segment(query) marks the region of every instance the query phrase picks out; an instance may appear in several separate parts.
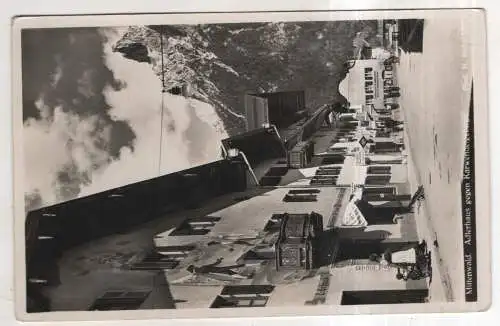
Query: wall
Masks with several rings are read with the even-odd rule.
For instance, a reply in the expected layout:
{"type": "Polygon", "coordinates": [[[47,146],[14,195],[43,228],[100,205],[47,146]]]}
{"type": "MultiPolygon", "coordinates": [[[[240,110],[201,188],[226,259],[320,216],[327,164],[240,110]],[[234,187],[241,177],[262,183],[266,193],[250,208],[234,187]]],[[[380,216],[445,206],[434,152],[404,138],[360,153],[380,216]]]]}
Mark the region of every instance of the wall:
{"type": "MultiPolygon", "coordinates": [[[[367,263],[361,264],[358,262],[346,262],[334,268],[330,269],[329,286],[326,292],[326,305],[340,305],[343,291],[376,290],[395,290],[418,289],[426,289],[427,285],[425,280],[404,282],[395,278],[397,269],[367,263]]],[[[313,300],[321,277],[317,274],[315,277],[309,278],[297,283],[289,284],[281,284],[276,286],[267,304],[267,307],[294,306],[304,306],[307,301],[313,300]]]]}
{"type": "Polygon", "coordinates": [[[269,299],[267,303],[267,307],[281,307],[286,306],[290,307],[297,306],[304,306],[306,301],[312,300],[315,294],[319,278],[320,277],[314,277],[312,278],[305,279],[300,282],[289,284],[281,284],[276,286],[269,299]]]}
{"type": "Polygon", "coordinates": [[[368,240],[390,242],[411,242],[418,241],[418,234],[416,233],[416,229],[411,227],[414,224],[412,220],[415,216],[409,216],[400,221],[396,224],[381,224],[369,225],[364,228],[340,228],[338,231],[339,237],[344,239],[361,240],[368,240]]]}
{"type": "Polygon", "coordinates": [[[397,272],[396,268],[384,267],[374,264],[354,265],[348,263],[343,267],[337,267],[333,269],[326,303],[334,305],[341,303],[342,291],[377,290],[404,290],[410,288],[427,289],[427,285],[425,280],[417,281],[410,281],[406,282],[401,280],[397,280],[395,276],[397,272]]]}
{"type": "Polygon", "coordinates": [[[159,273],[121,270],[108,270],[93,270],[88,274],[83,276],[73,275],[63,275],[63,285],[56,287],[50,287],[45,290],[51,296],[51,309],[55,311],[85,311],[92,305],[94,301],[102,296],[108,291],[152,291],[144,302],[142,306],[146,308],[167,309],[173,307],[173,300],[165,280],[164,276],[159,273]],[[78,283],[78,278],[82,279],[78,283]]]}
{"type": "Polygon", "coordinates": [[[291,188],[279,188],[239,203],[210,214],[212,216],[217,216],[222,218],[212,229],[211,235],[232,234],[254,235],[262,230],[272,215],[276,213],[308,213],[315,211],[323,216],[323,224],[325,227],[332,213],[334,201],[339,191],[339,188],[322,187],[317,195],[317,201],[313,202],[290,202],[284,203],[282,200],[291,188]],[[248,218],[250,213],[252,218],[248,218]]]}
{"type": "Polygon", "coordinates": [[[177,301],[175,305],[177,309],[188,308],[188,309],[205,308],[209,308],[217,296],[222,292],[223,286],[196,286],[174,285],[170,285],[170,291],[172,292],[173,298],[177,301]]]}
{"type": "Polygon", "coordinates": [[[28,277],[37,277],[46,272],[44,270],[47,265],[54,264],[62,252],[74,246],[109,235],[127,231],[141,224],[152,220],[168,212],[195,207],[212,198],[230,192],[246,189],[246,167],[238,158],[233,161],[223,160],[153,179],[129,185],[90,196],[29,212],[26,222],[26,233],[32,235],[27,239],[26,254],[30,259],[27,269],[28,277]],[[55,237],[53,240],[42,240],[52,242],[53,250],[47,250],[39,245],[41,240],[36,240],[39,235],[55,237]]]}

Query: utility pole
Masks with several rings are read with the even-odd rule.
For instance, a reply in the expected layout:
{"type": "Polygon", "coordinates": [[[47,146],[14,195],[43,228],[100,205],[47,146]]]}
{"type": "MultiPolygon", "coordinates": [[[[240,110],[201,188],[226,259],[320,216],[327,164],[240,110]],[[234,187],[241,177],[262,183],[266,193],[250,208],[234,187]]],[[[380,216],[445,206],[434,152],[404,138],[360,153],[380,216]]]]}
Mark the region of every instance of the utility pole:
{"type": "Polygon", "coordinates": [[[164,105],[165,82],[164,63],[164,56],[163,39],[163,35],[164,27],[165,26],[161,25],[160,30],[160,44],[161,66],[161,83],[162,81],[161,90],[161,100],[160,123],[160,135],[159,154],[158,171],[158,175],[161,175],[161,167],[162,153],[163,135],[164,105]]]}
{"type": "Polygon", "coordinates": [[[164,77],[165,79],[164,68],[164,58],[163,39],[163,35],[164,27],[165,26],[161,25],[160,32],[160,44],[161,62],[161,70],[162,78],[161,76],[162,82],[162,93],[166,92],[165,91],[165,82],[164,77]]]}

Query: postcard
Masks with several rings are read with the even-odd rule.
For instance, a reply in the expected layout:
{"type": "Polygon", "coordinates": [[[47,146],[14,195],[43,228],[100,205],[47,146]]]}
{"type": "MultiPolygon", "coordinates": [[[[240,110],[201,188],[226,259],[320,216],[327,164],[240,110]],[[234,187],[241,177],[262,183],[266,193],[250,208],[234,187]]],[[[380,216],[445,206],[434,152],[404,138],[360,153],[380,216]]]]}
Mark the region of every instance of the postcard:
{"type": "Polygon", "coordinates": [[[264,12],[22,17],[13,20],[13,50],[16,309],[18,319],[29,321],[228,317],[482,311],[491,304],[490,192],[485,13],[478,9],[264,12]]]}

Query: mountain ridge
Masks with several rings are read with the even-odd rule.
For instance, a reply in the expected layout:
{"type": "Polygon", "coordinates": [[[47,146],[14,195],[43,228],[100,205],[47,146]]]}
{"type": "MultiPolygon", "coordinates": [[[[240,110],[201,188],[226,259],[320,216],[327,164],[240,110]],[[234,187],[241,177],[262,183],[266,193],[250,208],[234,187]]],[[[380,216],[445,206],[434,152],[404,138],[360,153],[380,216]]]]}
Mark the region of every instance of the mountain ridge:
{"type": "Polygon", "coordinates": [[[339,22],[291,22],[249,23],[206,25],[183,25],[139,26],[131,27],[115,45],[114,49],[130,59],[140,62],[148,62],[159,78],[163,79],[165,89],[170,90],[186,86],[189,96],[214,106],[226,129],[230,135],[244,131],[244,114],[243,95],[249,92],[268,92],[288,90],[306,90],[306,107],[313,109],[322,104],[336,101],[345,102],[345,98],[338,92],[338,85],[345,75],[344,63],[352,54],[352,40],[357,32],[362,30],[375,39],[376,21],[341,21],[339,22]],[[163,45],[160,39],[163,34],[163,45]]]}

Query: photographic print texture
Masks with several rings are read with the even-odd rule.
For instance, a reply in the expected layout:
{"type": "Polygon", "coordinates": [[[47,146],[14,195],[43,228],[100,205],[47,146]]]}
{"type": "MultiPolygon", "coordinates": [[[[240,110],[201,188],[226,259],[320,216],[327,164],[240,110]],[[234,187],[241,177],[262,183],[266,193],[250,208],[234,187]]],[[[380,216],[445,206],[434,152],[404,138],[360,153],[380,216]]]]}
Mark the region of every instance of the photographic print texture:
{"type": "Polygon", "coordinates": [[[265,316],[266,308],[387,307],[389,313],[398,307],[458,303],[461,309],[481,300],[479,264],[488,263],[479,259],[477,220],[487,218],[476,201],[477,193],[489,187],[477,176],[479,150],[475,144],[478,125],[484,126],[484,113],[475,114],[485,86],[481,68],[484,32],[482,12],[472,10],[446,10],[405,15],[378,13],[364,19],[278,19],[267,17],[245,22],[170,23],[168,15],[154,23],[92,26],[32,26],[19,28],[22,107],[18,125],[23,166],[15,165],[23,180],[16,188],[24,203],[22,245],[24,314],[37,316],[41,313],[206,309],[212,311],[250,311],[265,316]]]}

